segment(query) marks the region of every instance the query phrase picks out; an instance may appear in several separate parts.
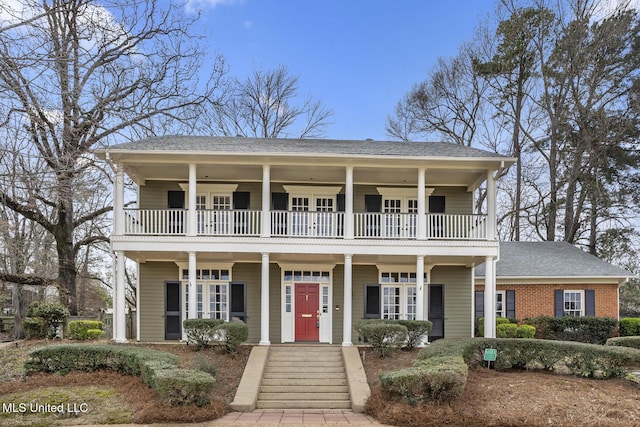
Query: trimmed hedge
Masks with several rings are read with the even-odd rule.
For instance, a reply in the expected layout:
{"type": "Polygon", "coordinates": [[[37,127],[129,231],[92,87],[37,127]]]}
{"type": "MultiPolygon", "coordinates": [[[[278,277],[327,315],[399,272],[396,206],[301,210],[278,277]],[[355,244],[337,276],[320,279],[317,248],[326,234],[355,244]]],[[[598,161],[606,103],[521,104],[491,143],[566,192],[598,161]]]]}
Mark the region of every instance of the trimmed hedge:
{"type": "Polygon", "coordinates": [[[73,320],[68,322],[67,326],[69,333],[69,338],[75,340],[86,340],[99,338],[104,335],[104,326],[103,322],[95,320],[73,320]],[[94,332],[97,330],[102,333],[94,332]]]}
{"type": "Polygon", "coordinates": [[[535,326],[536,330],[535,338],[550,340],[569,341],[574,341],[595,344],[604,344],[608,338],[611,338],[617,325],[617,320],[612,318],[596,317],[557,317],[540,316],[540,317],[525,319],[523,323],[535,326]]]}
{"type": "Polygon", "coordinates": [[[368,341],[372,348],[381,359],[403,346],[407,339],[408,331],[406,327],[399,324],[387,323],[383,321],[364,321],[359,324],[358,328],[362,336],[368,341]]]}
{"type": "Polygon", "coordinates": [[[210,345],[214,335],[216,327],[225,322],[220,319],[197,318],[199,319],[187,319],[183,321],[183,327],[185,332],[187,345],[194,344],[197,350],[202,349],[210,345]]]}
{"type": "Polygon", "coordinates": [[[379,324],[402,325],[407,329],[407,336],[405,341],[400,346],[409,350],[410,350],[421,344],[426,337],[432,332],[432,322],[425,320],[407,320],[385,319],[368,319],[359,322],[356,326],[356,329],[364,340],[368,343],[368,338],[362,330],[362,326],[372,324],[379,324]]]}
{"type": "Polygon", "coordinates": [[[636,336],[640,336],[640,318],[624,318],[619,321],[619,337],[636,336]]]}
{"type": "Polygon", "coordinates": [[[640,336],[623,336],[625,337],[609,338],[605,345],[610,346],[630,347],[631,348],[640,349],[640,336]]]}
{"type": "Polygon", "coordinates": [[[38,371],[64,374],[74,370],[90,372],[101,370],[111,370],[123,375],[140,375],[143,381],[157,392],[164,400],[172,405],[182,405],[195,404],[201,406],[209,403],[215,380],[212,376],[204,372],[190,369],[180,369],[176,367],[178,357],[169,353],[138,347],[109,345],[75,344],[65,344],[45,347],[32,350],[24,365],[27,374],[38,371]]]}
{"type": "Polygon", "coordinates": [[[233,321],[235,322],[224,323],[219,325],[214,329],[212,341],[215,347],[227,353],[235,353],[241,344],[248,339],[248,327],[245,323],[233,321]]]}
{"type": "MultiPolygon", "coordinates": [[[[476,319],[476,336],[480,337],[484,337],[484,316],[476,319]]],[[[496,317],[496,333],[498,325],[507,324],[517,324],[517,320],[501,317],[496,317]]]]}
{"type": "Polygon", "coordinates": [[[418,355],[418,359],[412,368],[380,373],[380,378],[383,388],[391,398],[405,401],[412,404],[425,400],[441,402],[456,398],[462,393],[467,375],[466,367],[485,366],[484,349],[491,348],[497,350],[497,358],[494,366],[498,369],[540,369],[571,374],[582,377],[605,378],[624,376],[627,369],[640,365],[640,349],[617,347],[632,342],[640,345],[640,336],[626,341],[622,338],[609,340],[607,346],[573,342],[530,339],[489,339],[481,338],[447,339],[437,341],[422,349],[418,355]]]}
{"type": "Polygon", "coordinates": [[[439,356],[416,362],[413,367],[394,371],[380,373],[381,387],[393,398],[402,400],[412,405],[426,400],[440,402],[450,400],[457,397],[463,392],[467,378],[468,368],[461,356],[439,356]]]}

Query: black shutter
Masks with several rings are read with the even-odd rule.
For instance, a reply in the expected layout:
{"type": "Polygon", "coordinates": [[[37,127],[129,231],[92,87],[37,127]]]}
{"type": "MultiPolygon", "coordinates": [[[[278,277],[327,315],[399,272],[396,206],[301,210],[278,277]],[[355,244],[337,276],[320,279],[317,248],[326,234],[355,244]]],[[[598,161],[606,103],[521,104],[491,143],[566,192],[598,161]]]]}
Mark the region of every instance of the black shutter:
{"type": "Polygon", "coordinates": [[[586,291],[585,289],[585,315],[588,316],[595,316],[595,290],[591,289],[587,289],[586,291]]]}
{"type": "Polygon", "coordinates": [[[185,203],[185,191],[168,191],[168,209],[184,209],[185,203]]]}
{"type": "Polygon", "coordinates": [[[558,289],[554,291],[554,301],[555,313],[555,317],[564,317],[564,292],[562,289],[558,289]]]}
{"type": "Polygon", "coordinates": [[[484,291],[475,291],[474,293],[474,297],[475,313],[474,315],[476,319],[483,318],[484,316],[484,291]]]}
{"type": "Polygon", "coordinates": [[[185,191],[168,191],[167,196],[169,209],[175,209],[175,212],[168,212],[169,217],[168,220],[169,233],[176,234],[184,234],[184,218],[185,196],[185,191]]]}
{"type": "Polygon", "coordinates": [[[364,297],[365,301],[364,319],[377,319],[381,318],[381,288],[379,284],[365,284],[365,293],[364,297]]]}
{"type": "Polygon", "coordinates": [[[249,212],[244,212],[249,209],[250,201],[250,192],[233,192],[233,209],[234,231],[236,235],[244,235],[248,233],[249,219],[249,212]]]}
{"type": "Polygon", "coordinates": [[[381,212],[382,208],[382,196],[380,195],[365,195],[365,212],[381,212]]]}
{"type": "Polygon", "coordinates": [[[246,286],[245,282],[230,282],[230,320],[236,318],[241,320],[246,323],[246,286]]]}
{"type": "Polygon", "coordinates": [[[272,209],[275,210],[284,210],[284,211],[288,210],[288,193],[273,192],[272,195],[272,209]]]}
{"type": "MultiPolygon", "coordinates": [[[[336,208],[337,212],[345,212],[346,207],[345,194],[336,194],[336,208]]],[[[344,215],[338,217],[338,236],[344,236],[344,215]]]]}
{"type": "Polygon", "coordinates": [[[250,202],[250,192],[233,192],[233,208],[241,210],[248,210],[250,202]]]}
{"type": "MultiPolygon", "coordinates": [[[[366,237],[375,237],[380,236],[380,228],[381,220],[380,216],[375,216],[371,217],[367,216],[366,221],[365,227],[366,237]]],[[[372,213],[381,212],[382,208],[382,195],[365,195],[365,212],[372,213]]]]}
{"type": "Polygon", "coordinates": [[[515,291],[516,290],[508,290],[505,292],[506,300],[506,317],[511,319],[515,319],[516,317],[515,291]]]}
{"type": "Polygon", "coordinates": [[[445,213],[445,196],[429,196],[429,213],[445,213]]]}

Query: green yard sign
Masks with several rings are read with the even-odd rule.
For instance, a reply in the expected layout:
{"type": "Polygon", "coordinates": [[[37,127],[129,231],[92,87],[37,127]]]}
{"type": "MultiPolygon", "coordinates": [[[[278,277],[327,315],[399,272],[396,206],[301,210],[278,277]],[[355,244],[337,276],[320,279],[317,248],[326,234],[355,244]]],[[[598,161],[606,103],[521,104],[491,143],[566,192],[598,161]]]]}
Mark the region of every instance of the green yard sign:
{"type": "Polygon", "coordinates": [[[497,357],[497,349],[494,349],[488,348],[484,350],[484,360],[490,362],[495,362],[497,357]]]}

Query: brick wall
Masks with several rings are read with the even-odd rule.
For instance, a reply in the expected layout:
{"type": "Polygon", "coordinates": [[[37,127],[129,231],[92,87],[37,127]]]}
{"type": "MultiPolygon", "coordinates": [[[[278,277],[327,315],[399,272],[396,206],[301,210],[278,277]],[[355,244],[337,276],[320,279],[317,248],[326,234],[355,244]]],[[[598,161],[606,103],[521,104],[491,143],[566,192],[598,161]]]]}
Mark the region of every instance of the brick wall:
{"type": "MultiPolygon", "coordinates": [[[[578,290],[595,289],[595,314],[599,317],[607,317],[618,318],[618,301],[617,284],[578,285],[564,284],[560,285],[556,284],[529,284],[507,285],[500,284],[496,286],[496,291],[514,290],[516,301],[516,319],[523,319],[527,317],[548,316],[554,316],[554,292],[556,289],[571,290],[578,290]]],[[[476,286],[475,290],[484,290],[484,286],[476,286]]]]}

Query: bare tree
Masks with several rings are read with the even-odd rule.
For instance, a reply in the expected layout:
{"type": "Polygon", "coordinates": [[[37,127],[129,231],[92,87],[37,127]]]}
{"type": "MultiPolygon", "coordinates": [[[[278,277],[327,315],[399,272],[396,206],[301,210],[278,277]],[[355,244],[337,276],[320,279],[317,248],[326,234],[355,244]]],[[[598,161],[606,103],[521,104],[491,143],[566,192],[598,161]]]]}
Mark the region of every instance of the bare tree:
{"type": "Polygon", "coordinates": [[[299,77],[291,75],[285,65],[272,70],[254,69],[250,75],[243,81],[236,79],[231,83],[227,100],[212,111],[213,115],[210,126],[214,132],[229,136],[240,136],[269,138],[282,137],[313,138],[322,136],[332,114],[331,110],[324,107],[321,102],[309,96],[301,98],[299,94],[299,77]]]}
{"type": "MultiPolygon", "coordinates": [[[[197,39],[190,34],[191,19],[186,18],[177,6],[156,1],[130,2],[79,0],[19,0],[0,5],[0,107],[0,138],[7,138],[9,128],[14,134],[10,135],[25,143],[15,184],[5,180],[9,173],[2,171],[3,182],[0,186],[0,204],[41,227],[53,238],[58,269],[54,278],[71,313],[77,314],[76,280],[78,275],[78,254],[83,247],[106,240],[105,234],[88,225],[112,209],[107,202],[91,206],[80,202],[77,190],[95,169],[91,152],[93,148],[121,140],[141,129],[147,129],[150,122],[188,122],[196,119],[201,109],[214,103],[221,76],[220,68],[215,64],[207,81],[199,82],[194,78],[205,56],[197,39]],[[9,192],[9,185],[15,185],[24,192],[9,192]],[[37,179],[34,183],[34,162],[38,162],[37,179]]],[[[42,283],[52,280],[41,271],[34,271],[31,278],[23,274],[13,275],[5,271],[0,273],[0,279],[20,283],[41,279],[42,283]]]]}

